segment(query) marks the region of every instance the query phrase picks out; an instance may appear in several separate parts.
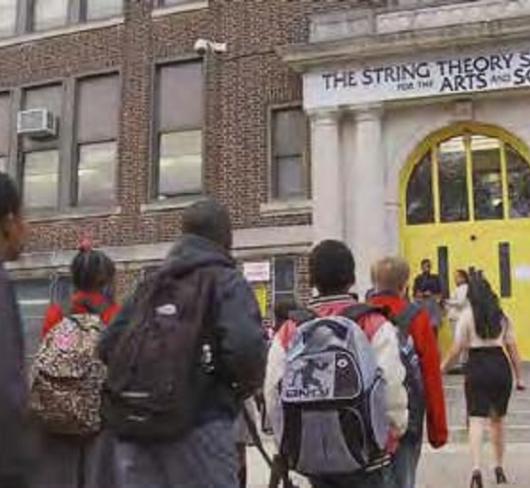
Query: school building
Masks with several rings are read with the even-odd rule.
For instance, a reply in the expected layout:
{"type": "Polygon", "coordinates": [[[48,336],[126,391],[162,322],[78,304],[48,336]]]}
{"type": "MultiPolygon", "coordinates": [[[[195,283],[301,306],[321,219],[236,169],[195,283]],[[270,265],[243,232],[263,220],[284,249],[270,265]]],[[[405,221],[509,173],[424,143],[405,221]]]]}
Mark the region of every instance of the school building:
{"type": "Polygon", "coordinates": [[[358,291],[362,294],[369,286],[369,264],[384,254],[403,253],[417,272],[421,258],[431,257],[449,294],[455,268],[480,268],[493,283],[515,325],[524,357],[530,360],[530,122],[530,0],[447,1],[433,0],[125,0],[0,0],[0,166],[18,179],[32,228],[26,254],[13,266],[32,349],[44,307],[50,299],[64,301],[69,289],[68,266],[80,239],[86,236],[115,259],[119,268],[117,290],[123,297],[144,274],[160,263],[178,234],[182,209],[205,194],[215,196],[229,207],[235,224],[235,252],[268,318],[274,302],[289,296],[308,297],[307,254],[314,242],[324,238],[344,239],[353,249],[358,263],[358,291]]]}

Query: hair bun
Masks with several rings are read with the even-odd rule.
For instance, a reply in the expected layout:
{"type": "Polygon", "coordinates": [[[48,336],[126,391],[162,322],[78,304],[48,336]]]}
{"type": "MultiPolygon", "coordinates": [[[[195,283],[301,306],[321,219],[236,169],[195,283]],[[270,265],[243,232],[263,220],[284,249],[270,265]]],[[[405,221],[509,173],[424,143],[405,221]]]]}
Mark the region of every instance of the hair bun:
{"type": "Polygon", "coordinates": [[[92,242],[90,239],[86,238],[83,238],[79,244],[78,249],[79,252],[89,252],[93,250],[93,247],[92,242]]]}

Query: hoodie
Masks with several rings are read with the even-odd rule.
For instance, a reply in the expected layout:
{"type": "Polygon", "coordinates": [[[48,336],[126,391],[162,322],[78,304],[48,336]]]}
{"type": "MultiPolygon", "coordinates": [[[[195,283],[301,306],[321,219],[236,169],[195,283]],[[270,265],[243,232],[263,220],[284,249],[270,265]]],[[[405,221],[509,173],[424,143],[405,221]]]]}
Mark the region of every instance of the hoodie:
{"type": "MultiPolygon", "coordinates": [[[[225,415],[235,417],[239,409],[241,397],[249,396],[262,387],[265,371],[267,348],[266,335],[262,323],[258,305],[251,288],[236,267],[235,261],[224,249],[213,242],[194,235],[184,235],[171,250],[163,266],[171,268],[173,274],[184,275],[201,267],[215,267],[217,272],[216,298],[217,318],[214,328],[219,342],[217,346],[217,359],[223,380],[219,379],[216,385],[203,400],[200,414],[198,416],[199,423],[225,415]],[[234,383],[238,385],[237,393],[233,387],[234,383]]],[[[112,324],[103,334],[100,346],[100,355],[103,361],[107,362],[121,333],[129,324],[134,312],[134,299],[130,299],[112,324]]]]}

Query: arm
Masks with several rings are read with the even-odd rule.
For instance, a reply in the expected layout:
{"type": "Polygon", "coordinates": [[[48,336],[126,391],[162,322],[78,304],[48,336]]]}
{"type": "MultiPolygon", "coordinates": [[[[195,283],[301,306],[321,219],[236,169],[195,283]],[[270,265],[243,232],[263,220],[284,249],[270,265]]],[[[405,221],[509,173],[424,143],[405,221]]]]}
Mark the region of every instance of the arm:
{"type": "Polygon", "coordinates": [[[28,454],[27,435],[25,416],[27,397],[27,391],[24,367],[24,358],[21,320],[16,306],[15,297],[6,273],[0,268],[0,313],[2,318],[0,329],[0,430],[2,437],[0,445],[0,486],[21,488],[26,486],[26,474],[28,467],[28,454]]]}
{"type": "Polygon", "coordinates": [[[448,435],[448,430],[442,378],[440,367],[440,358],[436,338],[427,313],[422,311],[414,321],[410,329],[410,333],[414,341],[415,348],[419,358],[425,392],[428,436],[430,444],[435,448],[441,447],[447,443],[448,435]]]}
{"type": "Polygon", "coordinates": [[[251,289],[242,276],[236,272],[229,272],[220,282],[218,286],[218,302],[219,306],[218,319],[216,326],[219,340],[219,353],[224,375],[229,382],[235,382],[241,390],[243,397],[251,395],[263,385],[265,373],[267,350],[267,343],[265,331],[263,327],[258,305],[251,289]]]}
{"type": "Polygon", "coordinates": [[[470,318],[469,314],[464,312],[459,318],[456,327],[455,339],[441,366],[441,371],[444,372],[448,371],[453,364],[462,353],[466,349],[469,347],[470,339],[468,331],[469,322],[470,318]]]}
{"type": "Polygon", "coordinates": [[[408,421],[408,396],[404,383],[406,372],[401,360],[398,339],[394,326],[390,322],[385,322],[374,336],[371,342],[374,349],[378,364],[382,371],[387,387],[387,406],[388,416],[393,427],[402,435],[406,432],[408,421]]]}
{"type": "Polygon", "coordinates": [[[46,335],[52,328],[63,320],[63,313],[59,305],[53,303],[47,310],[41,332],[41,336],[43,339],[46,335]]]}
{"type": "Polygon", "coordinates": [[[525,389],[523,372],[522,371],[522,362],[517,345],[513,328],[513,325],[508,318],[506,323],[505,342],[505,347],[515,375],[517,389],[525,389]]]}

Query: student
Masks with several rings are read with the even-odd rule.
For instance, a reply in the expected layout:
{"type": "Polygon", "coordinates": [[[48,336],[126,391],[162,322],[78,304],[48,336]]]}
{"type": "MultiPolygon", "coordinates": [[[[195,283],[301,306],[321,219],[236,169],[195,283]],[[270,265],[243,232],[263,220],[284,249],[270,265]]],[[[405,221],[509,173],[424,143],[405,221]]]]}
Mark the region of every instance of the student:
{"type": "MultiPolygon", "coordinates": [[[[319,296],[308,305],[319,317],[334,316],[356,305],[356,301],[348,292],[355,282],[355,265],[353,255],[346,245],[338,241],[326,240],[316,246],[310,254],[310,274],[311,286],[317,289],[319,296]]],[[[372,345],[376,359],[387,385],[386,397],[387,401],[386,413],[394,432],[394,440],[405,432],[408,420],[407,403],[407,393],[403,384],[405,372],[401,359],[396,332],[393,325],[378,313],[371,313],[360,319],[360,325],[372,345]]],[[[286,364],[286,354],[297,328],[295,321],[287,321],[276,335],[270,350],[265,387],[266,401],[273,425],[276,439],[280,443],[284,426],[279,395],[286,364]]],[[[339,476],[317,476],[310,480],[314,488],[385,488],[393,486],[393,476],[389,467],[383,463],[368,470],[351,474],[345,473],[339,476]]]]}
{"type": "Polygon", "coordinates": [[[465,392],[469,422],[469,437],[473,466],[471,481],[471,488],[483,488],[483,481],[481,469],[482,453],[482,440],[485,421],[489,418],[495,465],[495,475],[497,484],[506,484],[507,480],[504,470],[505,439],[504,434],[504,420],[507,412],[513,384],[512,373],[513,368],[517,389],[524,390],[521,361],[515,339],[513,326],[500,307],[499,299],[486,279],[478,273],[474,273],[470,276],[468,297],[471,305],[460,316],[457,324],[455,341],[443,364],[442,368],[445,372],[464,350],[469,354],[466,372],[465,392]]]}
{"type": "Polygon", "coordinates": [[[436,334],[437,334],[442,323],[442,310],[440,304],[442,297],[442,287],[440,277],[432,272],[432,263],[430,259],[423,259],[421,263],[421,273],[415,278],[413,292],[415,300],[428,311],[430,318],[436,334]]]}
{"type": "Polygon", "coordinates": [[[101,356],[108,364],[107,405],[103,410],[109,428],[117,438],[115,459],[116,488],[166,488],[170,487],[205,488],[238,488],[238,468],[234,422],[244,400],[254,394],[262,385],[264,379],[267,344],[258,306],[251,288],[237,269],[235,261],[230,255],[232,243],[232,229],[229,214],[223,206],[208,198],[190,206],[184,211],[182,229],[184,234],[177,242],[160,270],[142,285],[112,326],[106,332],[101,344],[101,356]]]}
{"type": "MultiPolygon", "coordinates": [[[[34,485],[35,488],[100,488],[103,483],[108,484],[108,473],[112,473],[111,466],[104,467],[109,461],[104,450],[109,448],[107,439],[99,433],[87,435],[58,434],[47,432],[44,426],[42,434],[42,453],[34,485]]],[[[91,314],[99,316],[103,325],[108,325],[118,313],[120,308],[113,300],[111,291],[115,274],[115,266],[111,259],[103,252],[92,249],[90,243],[84,242],[72,262],[70,269],[74,290],[69,307],[64,310],[57,304],[52,304],[47,310],[42,330],[43,339],[49,334],[67,317],[91,314]]]]}
{"type": "MultiPolygon", "coordinates": [[[[424,398],[414,400],[409,394],[409,411],[414,407],[419,408],[421,413],[426,410],[429,443],[435,448],[439,448],[446,444],[448,437],[448,432],[439,354],[435,336],[427,313],[411,304],[405,297],[410,274],[410,268],[406,261],[400,258],[389,257],[381,260],[374,267],[375,292],[371,299],[372,304],[386,308],[399,324],[399,316],[404,319],[403,327],[407,329],[402,331],[408,337],[412,338],[412,344],[419,360],[420,376],[424,398]],[[417,401],[420,405],[412,406],[411,401],[417,401]]],[[[422,437],[423,415],[416,420],[418,427],[412,426],[401,440],[394,461],[394,468],[399,488],[414,488],[417,468],[420,457],[423,439],[422,437]]]]}
{"type": "Polygon", "coordinates": [[[22,214],[21,201],[14,183],[6,174],[0,172],[0,313],[1,317],[0,336],[0,431],[2,437],[0,443],[0,487],[5,488],[26,488],[28,482],[27,478],[29,473],[27,435],[25,423],[25,415],[27,404],[27,388],[25,376],[23,339],[23,327],[12,284],[4,266],[5,262],[16,260],[21,253],[25,236],[25,226],[22,214]]]}
{"type": "MultiPolygon", "coordinates": [[[[456,327],[460,316],[466,308],[470,306],[468,298],[469,280],[469,275],[465,270],[460,269],[455,272],[454,278],[456,287],[454,292],[449,299],[445,300],[444,303],[453,334],[453,339],[456,334],[456,327]]],[[[452,372],[459,373],[462,369],[466,361],[465,354],[464,354],[458,359],[458,363],[452,372]]]]}

